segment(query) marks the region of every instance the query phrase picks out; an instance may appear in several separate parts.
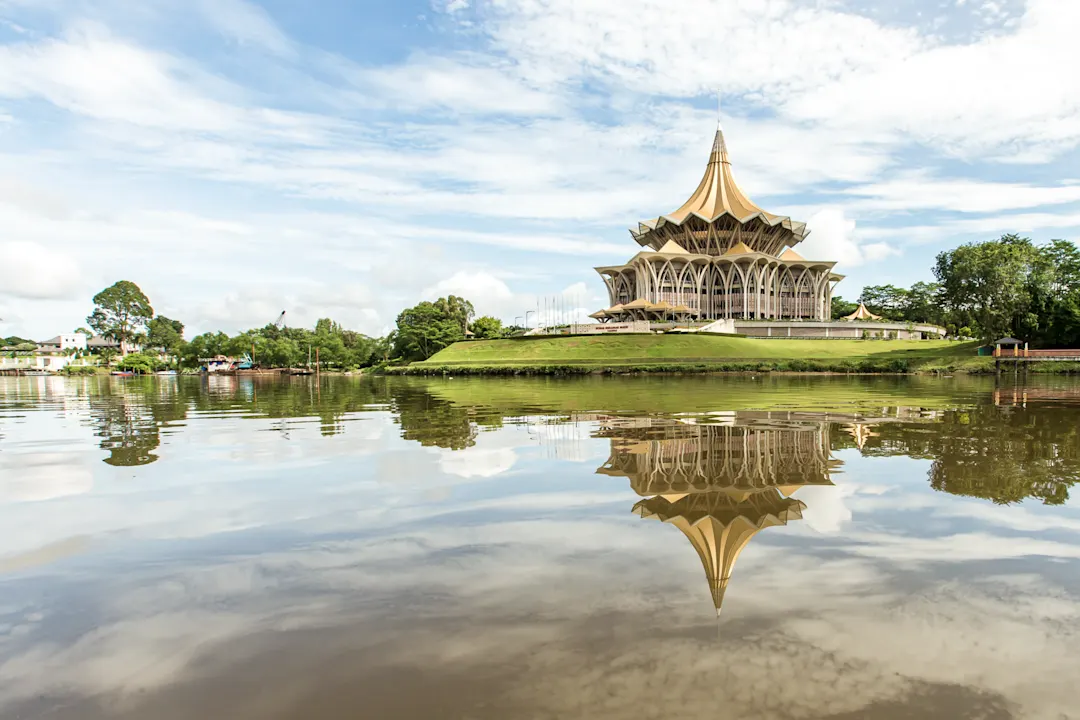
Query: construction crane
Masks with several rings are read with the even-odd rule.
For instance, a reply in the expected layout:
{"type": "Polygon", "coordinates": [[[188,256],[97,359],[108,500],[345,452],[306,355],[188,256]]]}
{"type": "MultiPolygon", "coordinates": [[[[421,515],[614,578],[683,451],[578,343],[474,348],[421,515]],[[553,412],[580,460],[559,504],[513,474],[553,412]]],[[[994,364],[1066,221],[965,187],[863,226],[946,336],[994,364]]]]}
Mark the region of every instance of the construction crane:
{"type": "Polygon", "coordinates": [[[273,324],[274,328],[280,329],[284,326],[284,322],[286,313],[287,312],[283,310],[273,324]]]}

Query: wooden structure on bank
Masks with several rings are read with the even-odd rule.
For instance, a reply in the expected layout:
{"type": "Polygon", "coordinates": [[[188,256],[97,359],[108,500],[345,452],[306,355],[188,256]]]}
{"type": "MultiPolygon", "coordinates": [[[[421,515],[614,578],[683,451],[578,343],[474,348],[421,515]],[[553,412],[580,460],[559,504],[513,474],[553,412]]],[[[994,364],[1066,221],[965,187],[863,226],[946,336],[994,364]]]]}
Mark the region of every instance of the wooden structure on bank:
{"type": "Polygon", "coordinates": [[[792,249],[809,234],[805,223],[762,210],[744,195],[735,183],[722,129],[718,127],[704,176],[691,197],[673,213],[640,222],[631,235],[644,249],[623,265],[596,268],[608,288],[610,306],[590,315],[601,322],[637,320],[714,320],[723,319],[828,320],[831,316],[831,299],[834,286],[844,276],[833,273],[834,261],[807,260],[792,249]]]}

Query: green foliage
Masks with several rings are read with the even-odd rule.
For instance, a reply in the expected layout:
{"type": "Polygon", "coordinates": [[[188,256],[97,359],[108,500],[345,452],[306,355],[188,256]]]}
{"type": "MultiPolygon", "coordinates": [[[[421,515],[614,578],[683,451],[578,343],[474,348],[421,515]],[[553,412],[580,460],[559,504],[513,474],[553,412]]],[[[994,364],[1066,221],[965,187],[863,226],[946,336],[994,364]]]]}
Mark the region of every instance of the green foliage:
{"type": "Polygon", "coordinates": [[[908,291],[891,285],[869,286],[864,288],[859,298],[860,302],[864,303],[870,312],[891,320],[902,319],[903,313],[906,306],[908,291]]]}
{"type": "Polygon", "coordinates": [[[476,339],[496,339],[504,336],[504,329],[501,320],[490,316],[483,316],[476,319],[472,322],[471,329],[476,339]]]}
{"type": "Polygon", "coordinates": [[[397,320],[397,329],[394,345],[394,355],[409,360],[424,360],[446,347],[465,338],[464,330],[474,311],[471,303],[455,296],[450,296],[432,302],[424,301],[399,313],[397,320]]]}
{"type": "Polygon", "coordinates": [[[128,281],[120,281],[96,294],[93,298],[95,309],[87,319],[88,324],[98,333],[123,343],[129,343],[135,338],[153,317],[154,312],[147,297],[135,283],[128,281]]]}
{"type": "Polygon", "coordinates": [[[102,371],[97,366],[72,365],[68,365],[60,371],[63,374],[69,376],[87,376],[94,375],[102,371]]]}
{"type": "Polygon", "coordinates": [[[9,336],[0,340],[0,345],[7,347],[16,347],[29,344],[36,347],[36,343],[34,341],[14,335],[13,336],[9,336]]]}
{"type": "Polygon", "coordinates": [[[1040,246],[1016,235],[1005,235],[997,240],[964,245],[938,255],[934,271],[941,284],[941,303],[958,325],[965,326],[988,341],[1011,334],[1040,346],[1076,346],[1080,341],[1080,250],[1071,242],[1059,240],[1040,246]]]}
{"type": "Polygon", "coordinates": [[[983,339],[989,340],[1016,332],[1014,327],[1018,318],[1026,316],[1031,306],[1028,278],[1038,254],[1030,240],[1013,235],[1007,235],[996,241],[967,244],[938,255],[934,271],[942,286],[943,299],[948,308],[969,326],[977,327],[983,339]]]}
{"type": "Polygon", "coordinates": [[[155,372],[159,364],[156,358],[142,353],[131,353],[120,360],[118,367],[123,370],[128,370],[144,374],[155,372]]]}
{"type": "Polygon", "coordinates": [[[868,286],[863,289],[859,301],[865,304],[869,311],[889,320],[944,325],[946,319],[941,308],[941,286],[936,283],[917,282],[908,289],[900,288],[893,285],[868,286]]]}
{"type": "Polygon", "coordinates": [[[202,359],[226,354],[228,348],[229,336],[221,331],[214,333],[204,333],[196,336],[183,347],[184,364],[189,367],[196,367],[202,359]]]}
{"type": "Polygon", "coordinates": [[[357,332],[343,329],[340,324],[329,319],[319,319],[314,331],[301,328],[278,328],[271,324],[260,328],[250,329],[231,337],[223,333],[205,333],[195,337],[183,347],[184,363],[193,368],[204,360],[219,355],[238,358],[249,356],[256,365],[262,367],[299,367],[307,364],[310,349],[312,364],[317,358],[323,369],[354,369],[368,366],[385,359],[391,348],[387,340],[377,340],[357,332]]]}
{"type": "Polygon", "coordinates": [[[834,296],[831,302],[831,316],[834,321],[854,313],[858,308],[858,302],[849,302],[838,296],[834,296]]]}
{"type": "Polygon", "coordinates": [[[164,316],[159,315],[148,322],[147,329],[147,346],[160,349],[165,352],[172,353],[178,352],[183,343],[184,324],[177,320],[172,320],[164,316]]]}

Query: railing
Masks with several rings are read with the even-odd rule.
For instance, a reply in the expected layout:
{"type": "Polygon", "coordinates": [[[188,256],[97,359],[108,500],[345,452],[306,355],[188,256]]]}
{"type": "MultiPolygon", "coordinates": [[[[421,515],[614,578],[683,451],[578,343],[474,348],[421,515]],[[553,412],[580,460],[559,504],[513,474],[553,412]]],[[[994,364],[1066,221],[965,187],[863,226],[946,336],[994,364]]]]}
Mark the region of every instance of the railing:
{"type": "Polygon", "coordinates": [[[1047,349],[1045,350],[1027,350],[1027,357],[1065,358],[1080,358],[1080,349],[1047,349]]]}
{"type": "Polygon", "coordinates": [[[1080,349],[1030,349],[1017,347],[1007,348],[996,347],[993,354],[994,358],[1020,358],[1043,359],[1080,359],[1080,349]]]}

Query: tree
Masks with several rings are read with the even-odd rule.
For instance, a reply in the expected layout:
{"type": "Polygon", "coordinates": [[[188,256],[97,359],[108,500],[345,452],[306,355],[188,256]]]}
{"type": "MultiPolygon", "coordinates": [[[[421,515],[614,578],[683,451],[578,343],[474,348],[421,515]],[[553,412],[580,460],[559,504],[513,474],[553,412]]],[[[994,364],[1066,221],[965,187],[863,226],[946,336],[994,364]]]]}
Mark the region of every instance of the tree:
{"type": "Polygon", "coordinates": [[[424,301],[413,307],[402,311],[397,318],[397,332],[394,345],[394,355],[409,360],[423,360],[453,343],[464,339],[465,323],[472,312],[472,304],[452,296],[432,302],[424,301]]]}
{"type": "Polygon", "coordinates": [[[918,282],[912,285],[906,293],[900,319],[911,322],[944,325],[946,321],[945,314],[941,300],[941,287],[938,283],[918,282]]]}
{"type": "Polygon", "coordinates": [[[184,324],[178,320],[174,320],[159,315],[149,322],[147,328],[147,347],[158,348],[165,354],[175,358],[176,369],[179,373],[182,363],[182,353],[185,343],[183,338],[184,324]]]}
{"type": "Polygon", "coordinates": [[[73,332],[85,335],[88,339],[93,336],[93,332],[87,328],[83,327],[76,328],[73,332]]]}
{"type": "Polygon", "coordinates": [[[890,284],[878,286],[868,286],[864,288],[858,300],[863,303],[871,313],[893,320],[899,320],[904,319],[904,312],[908,302],[908,291],[890,284]]]}
{"type": "Polygon", "coordinates": [[[196,367],[200,364],[201,360],[227,354],[227,350],[230,339],[223,331],[215,333],[203,333],[195,337],[183,347],[183,363],[189,367],[196,367]]]}
{"type": "Polygon", "coordinates": [[[175,353],[183,342],[184,324],[177,320],[173,320],[163,316],[158,316],[149,321],[147,328],[147,346],[157,348],[167,353],[175,353]]]}
{"type": "Polygon", "coordinates": [[[941,285],[941,298],[947,309],[953,313],[957,322],[975,328],[986,341],[1003,335],[1021,333],[1020,325],[1032,325],[1031,309],[1033,297],[1031,281],[1039,253],[1029,239],[1013,235],[1006,235],[995,241],[968,244],[938,254],[934,272],[941,285]]]}
{"type": "Polygon", "coordinates": [[[852,314],[858,309],[858,303],[854,302],[849,302],[838,296],[834,296],[831,301],[831,316],[834,321],[852,314]]]}
{"type": "Polygon", "coordinates": [[[147,297],[134,282],[120,281],[96,294],[93,298],[95,309],[87,319],[88,324],[100,335],[114,339],[120,343],[122,353],[126,352],[127,347],[153,317],[154,312],[147,297]]]}
{"type": "Polygon", "coordinates": [[[494,339],[503,337],[504,331],[502,321],[496,318],[489,316],[483,316],[474,320],[471,327],[473,334],[476,339],[494,339]]]}
{"type": "Polygon", "coordinates": [[[461,328],[463,335],[475,313],[473,305],[468,301],[462,298],[452,295],[445,298],[441,298],[435,301],[435,306],[444,314],[458,323],[461,328]]]}
{"type": "Polygon", "coordinates": [[[1031,339],[1042,345],[1062,347],[1080,347],[1080,251],[1074,243],[1062,240],[1053,240],[1048,244],[1038,248],[1039,259],[1029,281],[1032,298],[1030,313],[1037,321],[1037,326],[1031,334],[1031,339]]]}
{"type": "Polygon", "coordinates": [[[143,374],[147,374],[153,372],[157,365],[156,359],[143,353],[131,353],[121,359],[118,365],[121,369],[128,370],[143,374]]]}
{"type": "Polygon", "coordinates": [[[385,336],[376,340],[372,352],[372,363],[384,362],[383,363],[389,362],[391,355],[395,350],[397,339],[397,331],[392,331],[385,336]]]}

